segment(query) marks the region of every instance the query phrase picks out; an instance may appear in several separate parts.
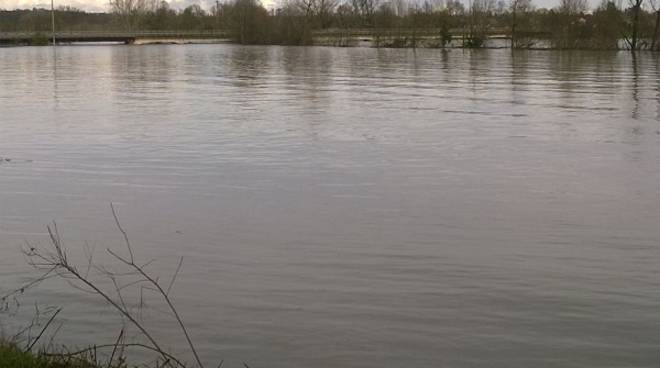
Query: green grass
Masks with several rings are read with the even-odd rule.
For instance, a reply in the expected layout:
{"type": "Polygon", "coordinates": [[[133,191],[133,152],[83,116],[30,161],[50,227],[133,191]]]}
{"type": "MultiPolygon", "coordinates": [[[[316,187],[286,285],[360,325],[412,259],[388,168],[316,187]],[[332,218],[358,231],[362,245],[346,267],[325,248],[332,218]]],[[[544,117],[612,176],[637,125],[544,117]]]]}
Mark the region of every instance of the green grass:
{"type": "Polygon", "coordinates": [[[48,357],[38,354],[26,353],[12,345],[4,344],[0,344],[0,367],[5,368],[99,368],[98,366],[85,360],[57,357],[48,357]]]}

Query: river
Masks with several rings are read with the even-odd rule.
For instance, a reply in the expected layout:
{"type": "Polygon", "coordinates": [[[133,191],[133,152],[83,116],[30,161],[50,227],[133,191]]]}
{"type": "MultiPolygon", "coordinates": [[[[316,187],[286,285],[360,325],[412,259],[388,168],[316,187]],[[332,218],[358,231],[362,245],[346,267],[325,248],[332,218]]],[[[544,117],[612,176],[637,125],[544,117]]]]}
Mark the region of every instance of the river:
{"type": "MultiPolygon", "coordinates": [[[[112,265],[105,248],[127,254],[109,208],[112,202],[139,258],[167,285],[182,255],[183,264],[171,294],[202,356],[212,366],[223,358],[227,367],[352,367],[655,367],[660,359],[660,89],[658,58],[650,53],[483,50],[405,50],[305,47],[247,47],[228,45],[0,48],[0,268],[0,291],[8,291],[35,276],[19,249],[27,243],[47,247],[46,225],[55,220],[63,240],[78,263],[84,248],[93,249],[100,264],[112,265]]],[[[63,307],[57,342],[73,346],[113,342],[120,328],[117,316],[98,298],[52,280],[22,296],[20,316],[34,311],[33,302],[63,307]]],[[[155,299],[143,307],[144,321],[160,340],[192,361],[171,321],[155,299]]],[[[5,327],[27,321],[4,313],[0,319],[5,327]]],[[[126,296],[136,304],[137,293],[126,296]]]]}

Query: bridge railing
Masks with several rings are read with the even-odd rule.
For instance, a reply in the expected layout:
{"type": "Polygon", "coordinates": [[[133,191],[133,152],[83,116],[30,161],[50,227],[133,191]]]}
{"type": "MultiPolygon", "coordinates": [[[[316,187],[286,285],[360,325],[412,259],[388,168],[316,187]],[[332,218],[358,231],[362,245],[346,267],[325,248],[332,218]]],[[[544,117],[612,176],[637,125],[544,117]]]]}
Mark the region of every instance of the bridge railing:
{"type": "MultiPolygon", "coordinates": [[[[77,38],[81,39],[88,38],[154,38],[156,37],[161,38],[174,37],[172,38],[191,37],[227,37],[227,31],[212,30],[208,31],[184,31],[168,30],[166,31],[55,31],[55,38],[77,38]]],[[[46,31],[42,32],[0,32],[0,38],[5,39],[20,39],[31,38],[39,35],[51,37],[53,33],[46,31]]]]}

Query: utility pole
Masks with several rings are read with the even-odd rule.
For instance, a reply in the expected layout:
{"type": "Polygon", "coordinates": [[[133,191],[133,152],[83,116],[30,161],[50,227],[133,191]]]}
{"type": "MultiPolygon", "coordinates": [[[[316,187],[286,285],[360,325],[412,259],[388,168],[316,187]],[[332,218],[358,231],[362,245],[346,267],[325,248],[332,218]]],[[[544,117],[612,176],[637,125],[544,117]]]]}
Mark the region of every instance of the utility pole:
{"type": "Polygon", "coordinates": [[[54,48],[56,45],[55,23],[54,3],[54,0],[51,0],[51,10],[52,30],[52,42],[54,48]]]}
{"type": "Polygon", "coordinates": [[[218,0],[216,0],[216,17],[217,29],[221,28],[220,27],[220,5],[218,0]]]}

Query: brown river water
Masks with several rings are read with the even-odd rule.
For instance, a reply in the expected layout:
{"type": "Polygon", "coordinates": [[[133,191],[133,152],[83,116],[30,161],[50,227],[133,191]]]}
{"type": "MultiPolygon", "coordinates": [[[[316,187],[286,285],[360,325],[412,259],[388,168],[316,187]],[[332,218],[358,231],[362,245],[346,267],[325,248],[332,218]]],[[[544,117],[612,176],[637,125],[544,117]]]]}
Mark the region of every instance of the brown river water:
{"type": "MultiPolygon", "coordinates": [[[[0,253],[0,293],[13,289],[35,276],[20,249],[26,243],[48,247],[45,225],[55,220],[72,257],[79,261],[85,244],[97,254],[96,263],[112,266],[105,248],[125,252],[109,206],[113,202],[140,260],[156,259],[148,269],[168,282],[181,256],[185,259],[171,294],[203,358],[211,367],[223,358],[227,367],[352,367],[656,367],[660,359],[660,85],[658,57],[649,53],[482,50],[394,50],[355,48],[244,47],[229,45],[155,46],[97,46],[0,49],[0,253]]],[[[20,312],[0,314],[5,335],[27,321],[35,303],[62,307],[57,343],[75,347],[113,342],[122,322],[101,300],[52,279],[22,296],[20,312]]],[[[162,343],[192,361],[163,306],[152,297],[138,312],[162,343]]],[[[135,292],[126,296],[137,304],[135,292]]]]}

